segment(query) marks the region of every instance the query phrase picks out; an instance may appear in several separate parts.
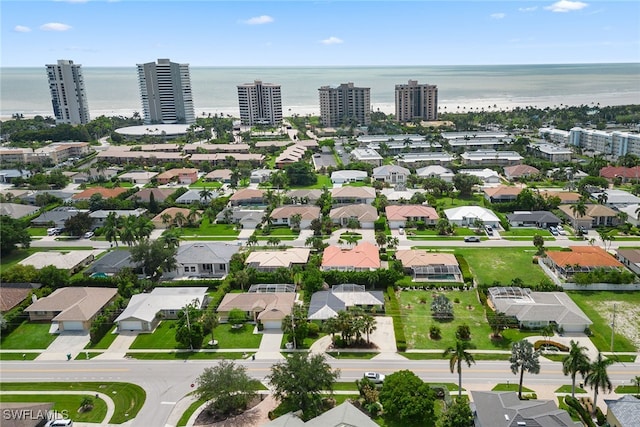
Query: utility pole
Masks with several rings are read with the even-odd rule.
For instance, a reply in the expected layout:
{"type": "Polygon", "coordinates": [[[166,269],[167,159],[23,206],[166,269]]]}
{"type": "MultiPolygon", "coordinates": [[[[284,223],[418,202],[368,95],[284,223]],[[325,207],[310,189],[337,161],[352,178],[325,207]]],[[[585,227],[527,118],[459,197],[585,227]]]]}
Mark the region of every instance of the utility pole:
{"type": "Polygon", "coordinates": [[[611,334],[610,351],[613,352],[614,344],[615,327],[616,309],[616,305],[614,302],[613,307],[613,313],[611,327],[612,329],[611,334]]]}

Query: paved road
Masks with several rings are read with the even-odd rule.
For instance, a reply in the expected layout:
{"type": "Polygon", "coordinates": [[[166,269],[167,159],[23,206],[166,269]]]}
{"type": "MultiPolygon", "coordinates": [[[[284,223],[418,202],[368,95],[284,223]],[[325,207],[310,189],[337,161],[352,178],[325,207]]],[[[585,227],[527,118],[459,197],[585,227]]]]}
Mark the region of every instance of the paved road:
{"type": "MultiPolygon", "coordinates": [[[[217,361],[188,361],[184,362],[121,360],[115,361],[74,360],[70,361],[49,361],[45,362],[33,361],[10,361],[2,363],[2,381],[116,381],[133,382],[143,387],[147,393],[147,401],[135,421],[135,425],[164,426],[175,404],[184,396],[192,390],[191,385],[204,368],[217,363],[217,361]]],[[[404,369],[410,369],[425,380],[431,382],[457,382],[457,375],[450,372],[447,360],[429,360],[421,361],[399,360],[329,360],[332,367],[341,369],[341,379],[350,381],[360,378],[366,369],[388,374],[404,369]]],[[[500,382],[517,381],[517,377],[511,373],[508,362],[504,361],[481,361],[463,371],[463,386],[469,390],[478,389],[485,389],[490,385],[500,382]]],[[[535,390],[536,386],[558,386],[571,383],[569,378],[563,375],[559,363],[545,361],[541,361],[541,370],[539,375],[525,375],[525,385],[535,390]]],[[[640,361],[633,364],[615,364],[607,370],[614,385],[629,384],[630,379],[640,374],[640,361]]],[[[264,380],[275,360],[236,361],[246,366],[250,375],[257,379],[264,380]]]]}

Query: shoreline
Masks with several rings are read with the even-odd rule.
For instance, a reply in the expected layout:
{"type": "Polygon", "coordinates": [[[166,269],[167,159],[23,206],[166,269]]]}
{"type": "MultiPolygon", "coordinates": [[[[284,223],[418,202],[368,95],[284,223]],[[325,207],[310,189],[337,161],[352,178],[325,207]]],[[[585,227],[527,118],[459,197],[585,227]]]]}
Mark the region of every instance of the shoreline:
{"type": "MultiPolygon", "coordinates": [[[[439,114],[446,113],[462,113],[470,111],[508,111],[517,108],[554,108],[585,105],[597,107],[628,105],[636,105],[640,99],[640,91],[636,92],[614,93],[560,96],[532,97],[526,98],[498,97],[475,99],[458,99],[440,100],[438,104],[439,114]]],[[[283,116],[305,115],[320,116],[320,110],[318,105],[283,106],[283,116]]],[[[222,106],[220,107],[210,107],[196,108],[196,117],[209,114],[219,114],[230,115],[235,118],[239,118],[239,107],[222,106]]],[[[91,119],[104,115],[108,117],[115,116],[131,117],[135,111],[141,113],[142,108],[129,108],[125,109],[101,110],[90,110],[91,119]]],[[[15,111],[11,113],[4,112],[0,113],[0,121],[12,120],[11,115],[17,113],[23,114],[25,119],[29,119],[38,115],[45,116],[53,116],[53,111],[15,111]]],[[[395,114],[395,103],[372,102],[372,111],[379,111],[388,114],[395,114]]]]}

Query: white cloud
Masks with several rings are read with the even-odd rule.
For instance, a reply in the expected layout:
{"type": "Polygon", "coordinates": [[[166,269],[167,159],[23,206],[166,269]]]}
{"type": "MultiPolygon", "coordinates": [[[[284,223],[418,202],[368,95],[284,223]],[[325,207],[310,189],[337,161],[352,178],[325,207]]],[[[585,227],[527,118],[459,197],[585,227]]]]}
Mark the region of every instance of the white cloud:
{"type": "Polygon", "coordinates": [[[51,23],[47,23],[40,26],[40,29],[44,31],[66,31],[71,29],[72,27],[66,24],[53,22],[51,23]]]}
{"type": "Polygon", "coordinates": [[[494,13],[489,16],[493,19],[502,19],[506,17],[506,14],[504,13],[494,13]]]}
{"type": "Polygon", "coordinates": [[[532,6],[534,7],[527,7],[519,8],[518,11],[523,12],[532,12],[536,10],[537,10],[537,6],[532,6]]]}
{"type": "Polygon", "coordinates": [[[24,26],[20,25],[16,25],[14,28],[15,33],[16,32],[20,32],[23,33],[30,32],[31,30],[31,28],[24,26]]]}
{"type": "Polygon", "coordinates": [[[333,36],[329,37],[320,41],[321,43],[326,45],[341,44],[344,42],[343,40],[337,37],[333,36]]]}
{"type": "Polygon", "coordinates": [[[553,12],[558,12],[563,13],[580,10],[588,6],[588,4],[583,2],[577,1],[565,0],[561,0],[551,5],[544,8],[553,12]]]}
{"type": "Polygon", "coordinates": [[[265,15],[260,15],[262,16],[253,17],[247,20],[243,21],[245,24],[252,25],[259,25],[271,23],[275,20],[271,16],[265,15]]]}

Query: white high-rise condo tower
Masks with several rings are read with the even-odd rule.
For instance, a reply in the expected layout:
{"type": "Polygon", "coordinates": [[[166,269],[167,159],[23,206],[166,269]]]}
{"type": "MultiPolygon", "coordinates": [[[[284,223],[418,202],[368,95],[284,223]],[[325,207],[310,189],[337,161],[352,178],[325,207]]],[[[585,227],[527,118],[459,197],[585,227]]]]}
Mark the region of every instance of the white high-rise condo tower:
{"type": "Polygon", "coordinates": [[[191,124],[195,122],[195,116],[189,70],[189,65],[171,62],[167,59],[158,59],[156,63],[152,62],[143,64],[137,64],[139,82],[144,120],[144,124],[191,124]]]}
{"type": "Polygon", "coordinates": [[[257,80],[252,83],[247,83],[237,86],[241,123],[244,125],[276,125],[282,123],[282,111],[281,88],[282,86],[257,80]]]}
{"type": "Polygon", "coordinates": [[[70,60],[58,60],[56,64],[47,64],[46,66],[52,102],[56,123],[61,124],[85,124],[89,122],[90,118],[81,65],[75,64],[70,60]]]}
{"type": "Polygon", "coordinates": [[[408,122],[414,120],[437,120],[437,112],[438,90],[436,85],[420,84],[415,80],[409,80],[407,84],[399,84],[395,86],[395,104],[396,120],[400,122],[408,122]]]}
{"type": "Polygon", "coordinates": [[[328,86],[323,86],[319,88],[320,109],[322,122],[324,126],[335,127],[342,126],[369,125],[371,120],[370,88],[355,87],[353,83],[344,83],[336,87],[328,86]]]}

